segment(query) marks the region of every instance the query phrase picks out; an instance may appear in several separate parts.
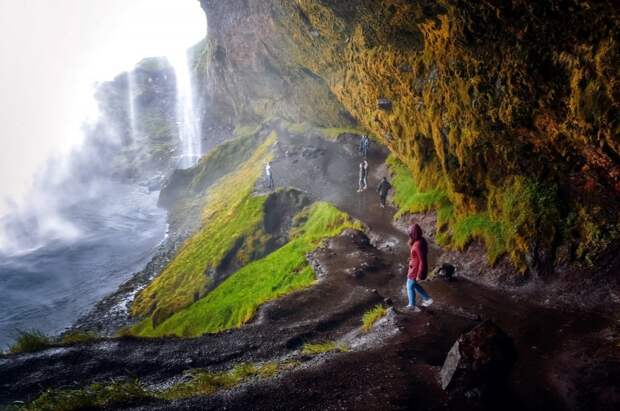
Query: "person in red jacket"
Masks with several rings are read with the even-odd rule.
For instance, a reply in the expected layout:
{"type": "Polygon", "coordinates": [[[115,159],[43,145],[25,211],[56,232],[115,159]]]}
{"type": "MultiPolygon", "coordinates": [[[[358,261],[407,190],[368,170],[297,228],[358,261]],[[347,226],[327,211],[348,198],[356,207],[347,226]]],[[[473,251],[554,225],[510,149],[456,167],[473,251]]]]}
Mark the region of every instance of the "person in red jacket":
{"type": "Polygon", "coordinates": [[[423,236],[421,228],[418,224],[413,224],[409,231],[409,241],[410,253],[406,287],[408,298],[408,303],[407,308],[411,309],[415,312],[420,312],[419,308],[415,306],[416,291],[419,293],[423,300],[422,306],[427,307],[431,305],[434,301],[418,283],[418,281],[425,279],[427,274],[428,266],[427,260],[428,246],[426,241],[423,236]]]}

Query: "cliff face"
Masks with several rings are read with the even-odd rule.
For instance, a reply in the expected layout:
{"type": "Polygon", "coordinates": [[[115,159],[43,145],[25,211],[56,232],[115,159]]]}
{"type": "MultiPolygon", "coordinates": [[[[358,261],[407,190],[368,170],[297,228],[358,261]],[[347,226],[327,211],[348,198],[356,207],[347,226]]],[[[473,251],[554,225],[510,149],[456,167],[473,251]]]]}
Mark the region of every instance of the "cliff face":
{"type": "Polygon", "coordinates": [[[614,2],[555,0],[537,2],[498,0],[475,2],[452,0],[360,0],[343,2],[332,0],[201,0],[209,20],[208,48],[202,72],[212,104],[212,123],[231,125],[274,116],[332,126],[357,121],[409,168],[421,190],[440,190],[433,208],[439,209],[439,240],[446,244],[464,243],[474,237],[485,240],[492,260],[506,253],[521,270],[545,271],[554,263],[592,257],[609,246],[618,235],[618,198],[620,194],[620,46],[618,42],[620,11],[614,2]],[[454,241],[462,232],[466,241],[454,241]]]}

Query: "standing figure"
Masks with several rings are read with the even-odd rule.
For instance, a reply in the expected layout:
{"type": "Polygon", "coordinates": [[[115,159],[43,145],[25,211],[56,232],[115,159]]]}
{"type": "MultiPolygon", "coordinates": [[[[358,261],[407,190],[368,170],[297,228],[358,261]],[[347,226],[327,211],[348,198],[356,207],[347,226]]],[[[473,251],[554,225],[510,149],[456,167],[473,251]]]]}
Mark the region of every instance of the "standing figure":
{"type": "Polygon", "coordinates": [[[408,300],[408,304],[405,308],[418,312],[421,310],[415,305],[416,301],[415,291],[419,293],[423,300],[422,306],[427,307],[431,305],[433,301],[418,282],[422,280],[426,279],[428,268],[427,253],[428,255],[428,246],[422,232],[421,227],[417,224],[413,224],[409,230],[409,241],[410,253],[407,277],[406,285],[408,300]]]}
{"type": "Polygon", "coordinates": [[[368,163],[365,159],[364,161],[360,163],[359,168],[358,192],[362,192],[362,191],[367,189],[368,173],[368,163]]]}
{"type": "Polygon", "coordinates": [[[273,189],[274,185],[272,173],[271,162],[267,162],[266,167],[265,165],[266,180],[267,186],[269,189],[273,189]]]}
{"type": "Polygon", "coordinates": [[[380,197],[380,204],[382,208],[384,208],[386,203],[386,199],[389,192],[392,187],[390,183],[388,182],[386,177],[383,177],[383,178],[377,188],[377,192],[379,193],[380,197]]]}
{"type": "Polygon", "coordinates": [[[363,157],[366,158],[367,158],[369,147],[369,139],[367,135],[365,135],[361,138],[359,150],[363,157]]]}

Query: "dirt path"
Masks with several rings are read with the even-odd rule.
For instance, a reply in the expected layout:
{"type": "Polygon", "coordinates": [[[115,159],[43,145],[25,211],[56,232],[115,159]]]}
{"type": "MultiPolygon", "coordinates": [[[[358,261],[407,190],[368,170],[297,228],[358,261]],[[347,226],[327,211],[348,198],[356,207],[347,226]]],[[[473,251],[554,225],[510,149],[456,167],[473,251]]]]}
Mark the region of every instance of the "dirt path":
{"type": "MultiPolygon", "coordinates": [[[[119,378],[137,378],[145,384],[162,384],[193,368],[226,369],[239,362],[263,361],[291,356],[306,342],[342,340],[359,345],[350,352],[302,360],[303,365],[274,379],[251,382],[235,389],[212,396],[167,403],[152,403],[133,409],[247,409],[250,403],[253,409],[478,409],[576,409],[615,406],[620,402],[613,380],[620,381],[620,359],[613,345],[604,341],[617,336],[609,320],[598,315],[547,309],[523,298],[475,284],[464,279],[449,283],[441,281],[428,282],[425,286],[436,302],[431,308],[417,314],[399,312],[405,301],[403,290],[405,265],[407,260],[406,235],[392,224],[393,209],[380,207],[375,188],[386,171],[384,167],[386,152],[373,145],[369,157],[371,175],[368,191],[357,193],[357,171],[360,160],[354,136],[344,136],[336,143],[310,136],[293,136],[282,133],[272,164],[276,185],[298,188],[309,193],[315,199],[329,201],[366,224],[370,241],[360,233],[349,232],[330,241],[310,257],[320,280],[314,287],[292,294],[263,306],[253,323],[239,329],[189,340],[173,339],[145,340],[129,339],[94,342],[86,345],[0,359],[0,405],[16,400],[28,400],[47,387],[83,386],[91,382],[119,378]],[[494,319],[515,341],[520,357],[507,392],[498,393],[498,402],[486,404],[456,402],[438,387],[437,374],[446,354],[458,336],[475,326],[481,318],[494,319]],[[387,325],[365,336],[359,333],[360,320],[364,311],[390,297],[397,308],[387,325]]],[[[431,243],[431,264],[442,257],[442,250],[431,243]]]]}

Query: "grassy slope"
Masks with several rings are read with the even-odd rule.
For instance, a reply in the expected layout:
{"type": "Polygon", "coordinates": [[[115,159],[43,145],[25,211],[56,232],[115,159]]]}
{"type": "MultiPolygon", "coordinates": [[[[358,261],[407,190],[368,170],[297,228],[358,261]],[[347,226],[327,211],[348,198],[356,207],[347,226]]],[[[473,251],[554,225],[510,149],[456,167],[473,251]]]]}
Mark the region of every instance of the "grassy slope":
{"type": "Polygon", "coordinates": [[[208,279],[205,273],[209,268],[217,267],[230,249],[239,239],[250,236],[261,227],[263,216],[263,206],[266,196],[255,197],[251,195],[255,182],[261,175],[263,163],[271,157],[270,148],[274,144],[276,137],[274,132],[255,152],[249,159],[234,172],[222,178],[209,189],[203,214],[204,223],[201,229],[186,241],[177,255],[157,278],[149,286],[139,293],[132,307],[132,314],[136,316],[150,315],[157,323],[194,302],[195,298],[203,295],[208,279]]]}
{"type": "Polygon", "coordinates": [[[154,329],[150,321],[144,321],[132,329],[135,334],[143,336],[158,336],[173,335],[190,337],[210,332],[216,332],[240,326],[251,319],[261,304],[312,284],[315,278],[312,270],[306,260],[306,254],[315,249],[324,239],[337,235],[345,229],[351,227],[360,228],[359,224],[346,215],[327,203],[316,203],[301,212],[296,218],[296,228],[292,229],[290,242],[264,258],[250,263],[232,275],[204,298],[182,311],[176,314],[154,329]]]}

